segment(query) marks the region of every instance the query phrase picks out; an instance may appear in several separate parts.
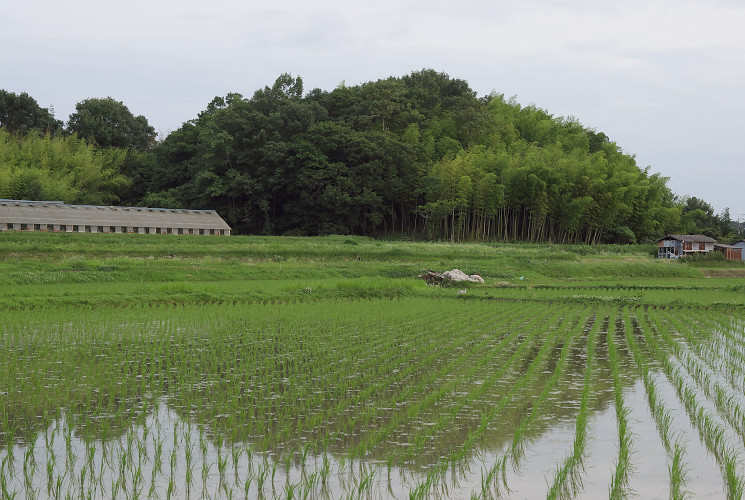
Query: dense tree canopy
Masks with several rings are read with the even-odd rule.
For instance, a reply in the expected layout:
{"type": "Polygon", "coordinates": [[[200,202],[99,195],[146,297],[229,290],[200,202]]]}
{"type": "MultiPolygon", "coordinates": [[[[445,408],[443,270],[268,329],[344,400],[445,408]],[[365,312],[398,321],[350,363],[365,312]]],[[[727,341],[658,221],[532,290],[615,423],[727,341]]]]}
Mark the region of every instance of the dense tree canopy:
{"type": "Polygon", "coordinates": [[[344,233],[374,235],[401,234],[451,240],[508,240],[629,243],[652,240],[670,232],[700,232],[716,237],[727,237],[732,227],[728,214],[715,215],[710,205],[695,198],[677,199],[667,186],[667,179],[637,166],[635,160],[603,133],[588,129],[573,118],[555,117],[534,105],[524,106],[497,93],[479,99],[466,82],[429,69],[354,86],[343,84],[330,91],[314,89],[306,93],[301,78],[284,73],[273,84],[257,91],[249,98],[237,93],[215,97],[198,116],[155,145],[153,130],[144,117],[134,117],[123,103],[111,99],[88,99],[78,104],[66,130],[97,146],[106,166],[98,169],[109,182],[122,187],[112,169],[118,169],[132,181],[128,190],[95,188],[130,204],[217,210],[238,233],[285,234],[317,234],[344,233]]]}
{"type": "Polygon", "coordinates": [[[53,112],[38,105],[37,101],[24,92],[19,95],[0,89],[0,126],[12,133],[24,135],[33,130],[43,133],[55,134],[62,129],[62,122],[54,119],[53,112]]]}
{"type": "Polygon", "coordinates": [[[84,100],[76,104],[76,112],[70,115],[67,130],[100,147],[110,147],[139,150],[146,150],[155,144],[155,131],[144,116],[134,116],[122,102],[107,97],[102,99],[94,98],[84,100]]]}
{"type": "Polygon", "coordinates": [[[359,233],[363,234],[414,233],[449,239],[512,239],[601,242],[646,240],[678,226],[681,211],[663,178],[642,169],[604,134],[586,129],[574,119],[556,118],[534,106],[524,107],[497,94],[478,99],[467,83],[428,69],[399,78],[390,78],[353,87],[342,85],[329,92],[316,89],[303,96],[302,80],[284,74],[271,86],[258,91],[250,99],[234,94],[215,99],[199,117],[170,135],[156,150],[157,168],[136,173],[146,187],[145,202],[217,209],[241,232],[279,234],[359,233]]]}

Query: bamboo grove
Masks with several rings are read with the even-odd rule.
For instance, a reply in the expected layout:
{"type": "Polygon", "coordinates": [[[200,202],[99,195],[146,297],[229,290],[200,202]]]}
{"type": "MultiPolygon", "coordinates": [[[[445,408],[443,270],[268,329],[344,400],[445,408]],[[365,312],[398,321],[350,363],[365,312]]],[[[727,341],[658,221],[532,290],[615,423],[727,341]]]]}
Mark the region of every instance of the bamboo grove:
{"type": "MultiPolygon", "coordinates": [[[[124,105],[110,99],[84,101],[70,118],[68,130],[57,129],[57,135],[74,134],[99,147],[126,150],[126,159],[118,163],[127,182],[91,185],[99,197],[130,205],[177,208],[216,209],[238,233],[274,235],[352,234],[378,236],[399,234],[451,241],[526,241],[634,243],[650,241],[665,233],[718,232],[695,209],[711,209],[705,202],[678,199],[667,186],[667,179],[640,166],[605,134],[586,127],[573,118],[556,117],[534,105],[524,106],[497,93],[479,98],[466,82],[429,69],[352,86],[343,83],[331,91],[316,89],[306,92],[301,78],[285,74],[248,98],[236,92],[213,99],[199,115],[156,143],[144,117],[132,117],[124,105]],[[132,124],[105,130],[82,119],[112,109],[131,118],[132,124]],[[119,129],[135,131],[119,138],[119,129]]],[[[44,191],[59,175],[52,172],[43,180],[19,173],[37,160],[24,157],[18,160],[8,159],[0,169],[0,196],[10,198],[54,197],[69,202],[85,198],[74,190],[44,191]]]]}

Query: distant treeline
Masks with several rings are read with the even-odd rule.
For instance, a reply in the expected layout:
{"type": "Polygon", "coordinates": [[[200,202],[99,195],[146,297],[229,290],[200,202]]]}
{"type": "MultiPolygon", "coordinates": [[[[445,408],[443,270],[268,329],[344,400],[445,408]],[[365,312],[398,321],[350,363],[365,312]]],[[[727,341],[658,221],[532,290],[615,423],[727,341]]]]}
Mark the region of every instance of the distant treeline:
{"type": "Polygon", "coordinates": [[[57,199],[65,201],[217,210],[237,232],[245,234],[318,234],[403,235],[452,240],[507,240],[627,243],[649,241],[667,233],[702,233],[721,239],[734,231],[728,212],[716,216],[710,204],[696,198],[677,198],[667,186],[667,179],[640,167],[603,133],[583,127],[576,119],[556,117],[532,105],[524,106],[497,93],[479,98],[466,82],[429,69],[401,77],[305,93],[301,78],[285,74],[249,98],[235,93],[215,98],[204,111],[159,142],[144,116],[134,117],[123,104],[111,98],[82,100],[65,125],[27,95],[0,92],[0,198],[57,199]]]}

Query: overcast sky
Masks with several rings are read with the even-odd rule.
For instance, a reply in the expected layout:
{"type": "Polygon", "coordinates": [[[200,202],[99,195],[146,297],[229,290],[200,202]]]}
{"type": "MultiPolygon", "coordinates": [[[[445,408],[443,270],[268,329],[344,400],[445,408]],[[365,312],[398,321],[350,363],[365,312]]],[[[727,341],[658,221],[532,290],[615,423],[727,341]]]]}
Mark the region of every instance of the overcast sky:
{"type": "Polygon", "coordinates": [[[702,197],[719,212],[729,206],[732,218],[745,220],[744,158],[745,104],[745,2],[738,0],[547,0],[497,1],[343,0],[263,2],[230,0],[128,0],[117,3],[99,0],[27,0],[3,4],[0,20],[0,89],[29,93],[43,107],[54,106],[55,117],[66,122],[76,103],[90,97],[112,97],[125,103],[135,115],[143,115],[163,135],[198,115],[214,97],[236,91],[248,97],[284,72],[302,77],[306,92],[317,87],[330,91],[344,80],[349,86],[430,67],[466,81],[481,96],[496,90],[524,105],[533,104],[556,116],[576,116],[583,125],[604,132],[627,153],[636,155],[638,165],[670,178],[669,185],[676,194],[702,197]]]}

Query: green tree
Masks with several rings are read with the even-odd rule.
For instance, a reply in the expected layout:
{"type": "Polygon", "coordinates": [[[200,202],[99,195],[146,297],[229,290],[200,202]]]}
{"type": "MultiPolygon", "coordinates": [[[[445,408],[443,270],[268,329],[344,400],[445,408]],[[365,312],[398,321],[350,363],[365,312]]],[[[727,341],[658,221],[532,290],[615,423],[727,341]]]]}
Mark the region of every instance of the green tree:
{"type": "Polygon", "coordinates": [[[236,93],[214,99],[202,113],[148,152],[128,156],[124,170],[136,183],[132,195],[159,205],[217,209],[238,232],[274,234],[322,234],[335,232],[375,235],[396,232],[452,239],[507,239],[587,243],[648,241],[684,226],[722,228],[696,217],[709,217],[705,210],[693,207],[687,214],[667,186],[667,179],[639,168],[634,159],[602,133],[584,128],[574,117],[556,117],[533,105],[524,107],[498,93],[479,99],[466,82],[426,69],[398,78],[394,77],[353,86],[342,83],[330,93],[316,88],[304,96],[302,79],[285,73],[247,99],[236,93]]]}
{"type": "Polygon", "coordinates": [[[24,135],[33,130],[54,135],[62,130],[62,122],[54,118],[53,113],[50,109],[39,107],[37,101],[24,92],[18,95],[5,90],[0,90],[0,126],[13,133],[24,135]]]}
{"type": "Polygon", "coordinates": [[[62,137],[40,136],[33,132],[21,137],[14,136],[0,128],[0,198],[39,200],[60,200],[68,203],[104,205],[116,203],[129,187],[130,181],[119,172],[126,155],[125,151],[117,149],[98,150],[77,137],[62,137]]]}
{"type": "Polygon", "coordinates": [[[147,150],[155,145],[155,131],[144,116],[134,116],[126,106],[120,101],[109,97],[105,98],[92,98],[84,100],[76,104],[76,111],[70,115],[67,128],[69,132],[74,133],[87,141],[100,147],[111,147],[142,151],[147,150]]]}
{"type": "Polygon", "coordinates": [[[720,222],[716,216],[713,207],[708,203],[696,197],[686,197],[683,201],[681,216],[681,227],[685,233],[696,234],[702,234],[716,239],[720,237],[720,222]]]}

